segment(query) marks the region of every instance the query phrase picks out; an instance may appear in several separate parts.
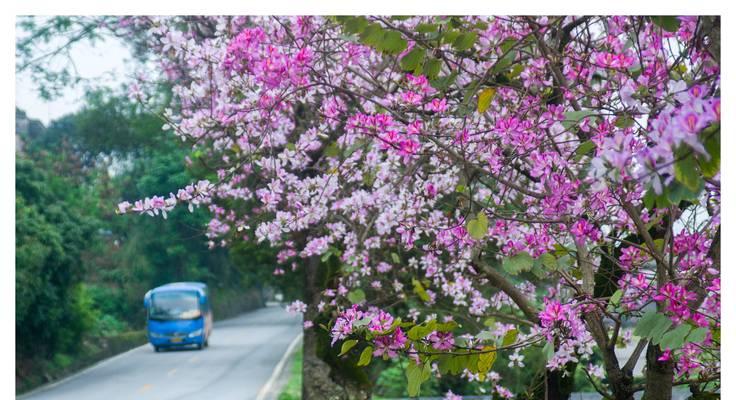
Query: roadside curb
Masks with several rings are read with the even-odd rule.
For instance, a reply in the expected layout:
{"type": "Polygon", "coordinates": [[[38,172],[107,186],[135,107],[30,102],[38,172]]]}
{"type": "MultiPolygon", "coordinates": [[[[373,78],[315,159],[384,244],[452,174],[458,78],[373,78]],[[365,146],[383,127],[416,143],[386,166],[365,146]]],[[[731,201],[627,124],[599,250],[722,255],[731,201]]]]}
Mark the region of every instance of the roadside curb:
{"type": "Polygon", "coordinates": [[[278,394],[273,392],[281,388],[275,386],[276,383],[282,375],[284,368],[288,361],[295,352],[299,343],[301,342],[304,333],[300,332],[292,341],[273,371],[269,379],[261,388],[256,396],[255,400],[268,400],[275,399],[278,394]]]}

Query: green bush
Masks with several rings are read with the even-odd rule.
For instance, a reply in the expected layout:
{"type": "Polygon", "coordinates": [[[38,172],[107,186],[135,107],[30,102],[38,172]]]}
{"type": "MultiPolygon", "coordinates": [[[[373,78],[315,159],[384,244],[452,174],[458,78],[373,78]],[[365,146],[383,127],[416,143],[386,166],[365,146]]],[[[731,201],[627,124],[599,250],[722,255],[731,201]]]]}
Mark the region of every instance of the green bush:
{"type": "Polygon", "coordinates": [[[64,369],[71,365],[74,360],[71,356],[61,353],[56,353],[53,358],[52,361],[55,367],[60,369],[64,369]]]}

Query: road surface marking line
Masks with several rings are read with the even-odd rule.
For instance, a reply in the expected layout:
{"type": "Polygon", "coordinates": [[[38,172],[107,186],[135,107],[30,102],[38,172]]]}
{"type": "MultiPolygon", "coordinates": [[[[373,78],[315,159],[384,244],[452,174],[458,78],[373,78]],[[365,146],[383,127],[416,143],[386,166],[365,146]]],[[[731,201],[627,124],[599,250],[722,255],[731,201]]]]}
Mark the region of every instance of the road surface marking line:
{"type": "Polygon", "coordinates": [[[268,395],[271,390],[273,385],[280,375],[285,365],[287,360],[298,344],[303,336],[303,332],[300,333],[290,344],[286,351],[283,355],[274,369],[268,381],[264,385],[258,393],[256,400],[263,400],[267,394],[268,395]]]}
{"type": "MultiPolygon", "coordinates": [[[[126,356],[133,352],[141,350],[144,348],[150,348],[150,343],[145,344],[131,349],[127,351],[106,359],[100,361],[90,366],[60,380],[48,383],[23,394],[16,396],[16,400],[23,400],[46,391],[87,374],[87,373],[102,367],[110,363],[126,356]]],[[[268,307],[263,307],[253,310],[247,311],[231,318],[214,322],[214,327],[225,325],[234,320],[239,319],[249,314],[255,314],[268,309],[268,307]]]]}
{"type": "Polygon", "coordinates": [[[198,356],[194,356],[188,360],[188,362],[193,363],[197,361],[198,360],[198,356]]]}
{"type": "Polygon", "coordinates": [[[175,368],[171,370],[167,373],[168,378],[169,377],[171,377],[176,373],[177,369],[175,368]]]}
{"type": "Polygon", "coordinates": [[[149,390],[150,390],[153,385],[151,384],[145,384],[139,389],[139,393],[143,393],[149,390]]]}

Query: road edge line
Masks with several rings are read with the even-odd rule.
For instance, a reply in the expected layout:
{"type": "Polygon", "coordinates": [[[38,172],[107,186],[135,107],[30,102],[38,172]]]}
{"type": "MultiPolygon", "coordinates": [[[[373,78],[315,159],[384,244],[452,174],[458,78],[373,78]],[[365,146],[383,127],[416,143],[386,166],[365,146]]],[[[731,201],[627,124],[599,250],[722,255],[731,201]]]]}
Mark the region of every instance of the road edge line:
{"type": "Polygon", "coordinates": [[[16,396],[16,400],[22,400],[32,396],[33,395],[43,392],[82,376],[115,360],[119,359],[145,347],[149,346],[149,342],[145,344],[126,351],[105,359],[103,359],[79,371],[60,380],[48,383],[44,385],[34,389],[29,392],[16,396]]]}
{"type": "Polygon", "coordinates": [[[286,362],[294,351],[297,345],[301,340],[303,336],[303,332],[300,332],[292,341],[284,354],[277,364],[272,373],[269,379],[261,388],[258,393],[255,400],[264,400],[265,396],[269,394],[275,382],[279,377],[286,363],[286,362]]]}

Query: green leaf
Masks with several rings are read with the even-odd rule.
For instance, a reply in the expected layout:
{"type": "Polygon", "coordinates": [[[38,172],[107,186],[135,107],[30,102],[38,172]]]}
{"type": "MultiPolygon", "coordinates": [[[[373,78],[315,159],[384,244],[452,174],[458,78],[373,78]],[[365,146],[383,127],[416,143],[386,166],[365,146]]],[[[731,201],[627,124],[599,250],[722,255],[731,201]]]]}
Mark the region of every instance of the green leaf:
{"type": "Polygon", "coordinates": [[[396,264],[400,264],[401,262],[400,258],[398,254],[394,252],[392,252],[391,255],[392,261],[396,264]]]}
{"type": "Polygon", "coordinates": [[[437,78],[441,70],[441,60],[433,57],[426,60],[423,66],[423,73],[429,80],[433,80],[437,78]]]}
{"type": "Polygon", "coordinates": [[[666,31],[671,32],[677,32],[680,26],[680,22],[678,18],[674,16],[652,16],[650,18],[653,23],[666,31]]]}
{"type": "Polygon", "coordinates": [[[474,45],[478,35],[474,32],[464,32],[457,36],[457,37],[453,42],[453,47],[459,51],[463,51],[469,49],[474,45]]]}
{"type": "Polygon", "coordinates": [[[460,36],[461,32],[460,32],[456,30],[446,30],[442,35],[442,39],[443,43],[452,44],[454,43],[456,39],[460,36]]]}
{"type": "Polygon", "coordinates": [[[415,397],[419,395],[420,387],[422,382],[421,379],[421,370],[414,361],[410,359],[407,366],[406,370],[407,384],[407,392],[410,397],[415,397]]]}
{"type": "Polygon", "coordinates": [[[634,330],[634,335],[641,337],[649,337],[649,334],[656,324],[658,320],[658,318],[662,314],[658,314],[655,310],[649,310],[639,319],[634,330]]]}
{"type": "Polygon", "coordinates": [[[609,302],[611,305],[615,306],[619,305],[621,299],[623,294],[623,290],[619,289],[614,292],[612,296],[610,297],[609,302]]]}
{"type": "Polygon", "coordinates": [[[346,21],[343,24],[345,31],[352,34],[357,34],[362,32],[366,27],[369,23],[367,19],[361,15],[357,17],[348,17],[346,21]]]}
{"type": "Polygon", "coordinates": [[[420,281],[416,279],[412,279],[412,282],[414,287],[414,291],[418,296],[421,300],[426,302],[430,301],[430,298],[428,294],[420,281]]]}
{"type": "Polygon", "coordinates": [[[441,323],[437,323],[435,329],[436,331],[443,332],[449,332],[455,330],[458,326],[457,322],[453,321],[449,321],[447,322],[441,323]]]}
{"type": "Polygon", "coordinates": [[[645,207],[649,210],[651,211],[653,208],[655,204],[655,200],[657,196],[653,189],[649,189],[645,194],[643,198],[643,202],[645,207]]]}
{"type": "Polygon", "coordinates": [[[686,324],[683,324],[668,332],[663,336],[659,344],[660,348],[665,349],[669,349],[673,350],[681,348],[685,341],[685,338],[688,334],[690,330],[690,326],[686,324]]]}
{"type": "Polygon", "coordinates": [[[659,251],[663,251],[664,247],[664,239],[657,239],[653,241],[654,248],[659,251]]]}
{"type": "Polygon", "coordinates": [[[376,23],[372,23],[364,27],[360,36],[360,41],[365,44],[373,47],[377,48],[382,41],[384,36],[384,31],[380,24],[376,23]]]}
{"type": "Polygon", "coordinates": [[[431,367],[429,362],[422,365],[422,364],[417,365],[413,360],[410,360],[407,365],[406,371],[407,381],[408,379],[407,391],[410,397],[415,397],[419,395],[420,391],[420,387],[423,382],[429,379],[431,372],[431,367]]]}
{"type": "Polygon", "coordinates": [[[494,346],[484,346],[483,349],[484,353],[478,354],[477,371],[479,373],[485,374],[491,369],[497,357],[497,353],[494,346]]]}
{"type": "Polygon", "coordinates": [[[512,80],[520,75],[524,70],[524,65],[522,64],[517,64],[508,72],[507,77],[510,80],[512,80]]]}
{"type": "Polygon", "coordinates": [[[499,46],[502,52],[505,53],[509,51],[512,48],[518,43],[518,40],[513,39],[509,38],[510,39],[505,39],[499,46]]]}
{"type": "Polygon", "coordinates": [[[676,180],[683,184],[687,188],[692,191],[697,190],[700,184],[699,182],[700,178],[696,161],[690,154],[688,156],[675,162],[674,168],[676,180]]]}
{"type": "Polygon", "coordinates": [[[468,220],[466,224],[466,228],[471,237],[477,240],[482,239],[487,234],[488,228],[488,220],[484,212],[480,211],[475,219],[468,220]]]}
{"type": "Polygon", "coordinates": [[[658,317],[655,325],[650,332],[648,336],[654,344],[658,344],[663,338],[664,333],[672,326],[672,322],[669,318],[662,314],[656,314],[660,317],[658,317]]]}
{"type": "Polygon", "coordinates": [[[698,162],[703,174],[707,178],[711,178],[717,174],[720,170],[720,124],[714,124],[704,130],[701,136],[705,138],[703,144],[708,153],[709,157],[698,155],[698,162]]]}
{"type": "Polygon", "coordinates": [[[518,336],[519,331],[516,329],[510,329],[504,336],[502,342],[502,346],[504,347],[509,346],[515,343],[518,336]]]}
{"type": "Polygon", "coordinates": [[[635,121],[631,116],[627,115],[622,115],[624,116],[621,116],[616,119],[615,126],[619,128],[626,128],[631,127],[634,125],[635,121]]]}
{"type": "Polygon", "coordinates": [[[407,46],[407,41],[403,38],[399,32],[395,31],[386,31],[381,41],[379,42],[378,47],[383,53],[390,54],[397,54],[403,51],[407,46]]]}
{"type": "Polygon", "coordinates": [[[591,140],[587,140],[582,143],[581,142],[577,149],[575,149],[575,154],[582,158],[582,156],[583,156],[589,153],[594,150],[595,150],[595,143],[591,140]]]}
{"type": "Polygon", "coordinates": [[[495,338],[495,334],[488,330],[483,330],[476,335],[474,336],[478,339],[483,340],[491,340],[495,338]]]}
{"type": "Polygon", "coordinates": [[[498,59],[494,64],[492,68],[491,73],[495,75],[504,71],[508,69],[514,62],[517,56],[518,52],[516,51],[510,51],[504,54],[502,58],[498,59]]]}
{"type": "Polygon", "coordinates": [[[553,245],[555,249],[555,253],[554,255],[559,257],[562,256],[566,255],[570,253],[570,249],[569,249],[564,246],[556,243],[553,245]]]}
{"type": "Polygon", "coordinates": [[[341,349],[341,351],[338,356],[339,357],[344,355],[358,343],[358,340],[352,339],[351,340],[347,340],[343,342],[341,349]]]}
{"type": "Polygon", "coordinates": [[[683,184],[676,180],[672,182],[669,186],[665,187],[663,193],[666,201],[662,201],[660,205],[660,198],[657,199],[657,208],[664,208],[668,205],[674,205],[678,204],[683,200],[690,200],[692,201],[697,200],[704,187],[704,179],[698,179],[698,187],[695,191],[690,189],[683,184]]]}
{"type": "Polygon", "coordinates": [[[419,33],[430,33],[435,32],[437,31],[439,26],[437,24],[425,23],[421,23],[416,26],[415,30],[419,33]]]}
{"type": "Polygon", "coordinates": [[[468,365],[469,357],[465,355],[458,355],[453,357],[452,368],[452,374],[456,375],[463,371],[464,369],[468,367],[468,365]]]}
{"type": "Polygon", "coordinates": [[[426,49],[416,46],[400,60],[400,65],[404,71],[413,71],[420,67],[426,55],[426,49]]]}
{"type": "Polygon", "coordinates": [[[553,357],[555,352],[553,343],[548,341],[543,348],[542,351],[545,357],[546,361],[548,361],[553,357]]]}
{"type": "Polygon", "coordinates": [[[369,365],[372,359],[373,347],[371,346],[367,346],[361,353],[357,366],[365,366],[369,365]]]}
{"type": "Polygon", "coordinates": [[[452,356],[450,355],[440,355],[438,359],[438,366],[439,372],[443,375],[449,374],[451,371],[452,356]]]}
{"type": "Polygon", "coordinates": [[[365,299],[365,292],[361,289],[356,289],[348,293],[347,298],[351,303],[356,304],[363,302],[365,299]]]}
{"type": "Polygon", "coordinates": [[[572,111],[565,113],[565,119],[561,123],[564,128],[568,130],[575,126],[587,117],[589,117],[597,114],[597,111],[587,110],[582,110],[580,111],[572,111]]]}
{"type": "Polygon", "coordinates": [[[339,157],[341,153],[341,151],[339,147],[336,142],[332,142],[324,149],[323,154],[327,157],[336,158],[334,157],[339,157]]]}
{"type": "Polygon", "coordinates": [[[423,324],[416,325],[410,329],[407,333],[408,338],[414,341],[417,341],[425,337],[432,332],[436,330],[436,320],[432,320],[423,324]]]}
{"type": "Polygon", "coordinates": [[[502,265],[503,269],[508,273],[512,275],[516,275],[521,272],[529,271],[533,265],[534,261],[532,257],[526,252],[521,252],[511,257],[505,258],[502,265]]]}
{"type": "Polygon", "coordinates": [[[539,258],[541,262],[541,265],[548,269],[552,270],[556,270],[558,267],[557,260],[554,255],[553,255],[549,253],[543,253],[539,258]]]}
{"type": "Polygon", "coordinates": [[[687,337],[687,341],[690,342],[695,343],[699,343],[704,341],[707,335],[708,331],[708,329],[703,327],[699,327],[692,330],[687,337]]]}
{"type": "Polygon", "coordinates": [[[456,79],[458,75],[458,71],[452,71],[449,75],[435,79],[430,82],[431,86],[437,90],[442,91],[446,91],[453,84],[454,84],[456,79]]]}
{"type": "Polygon", "coordinates": [[[483,114],[489,107],[492,100],[496,93],[496,88],[486,88],[480,92],[478,96],[478,100],[477,109],[478,113],[483,114]]]}

